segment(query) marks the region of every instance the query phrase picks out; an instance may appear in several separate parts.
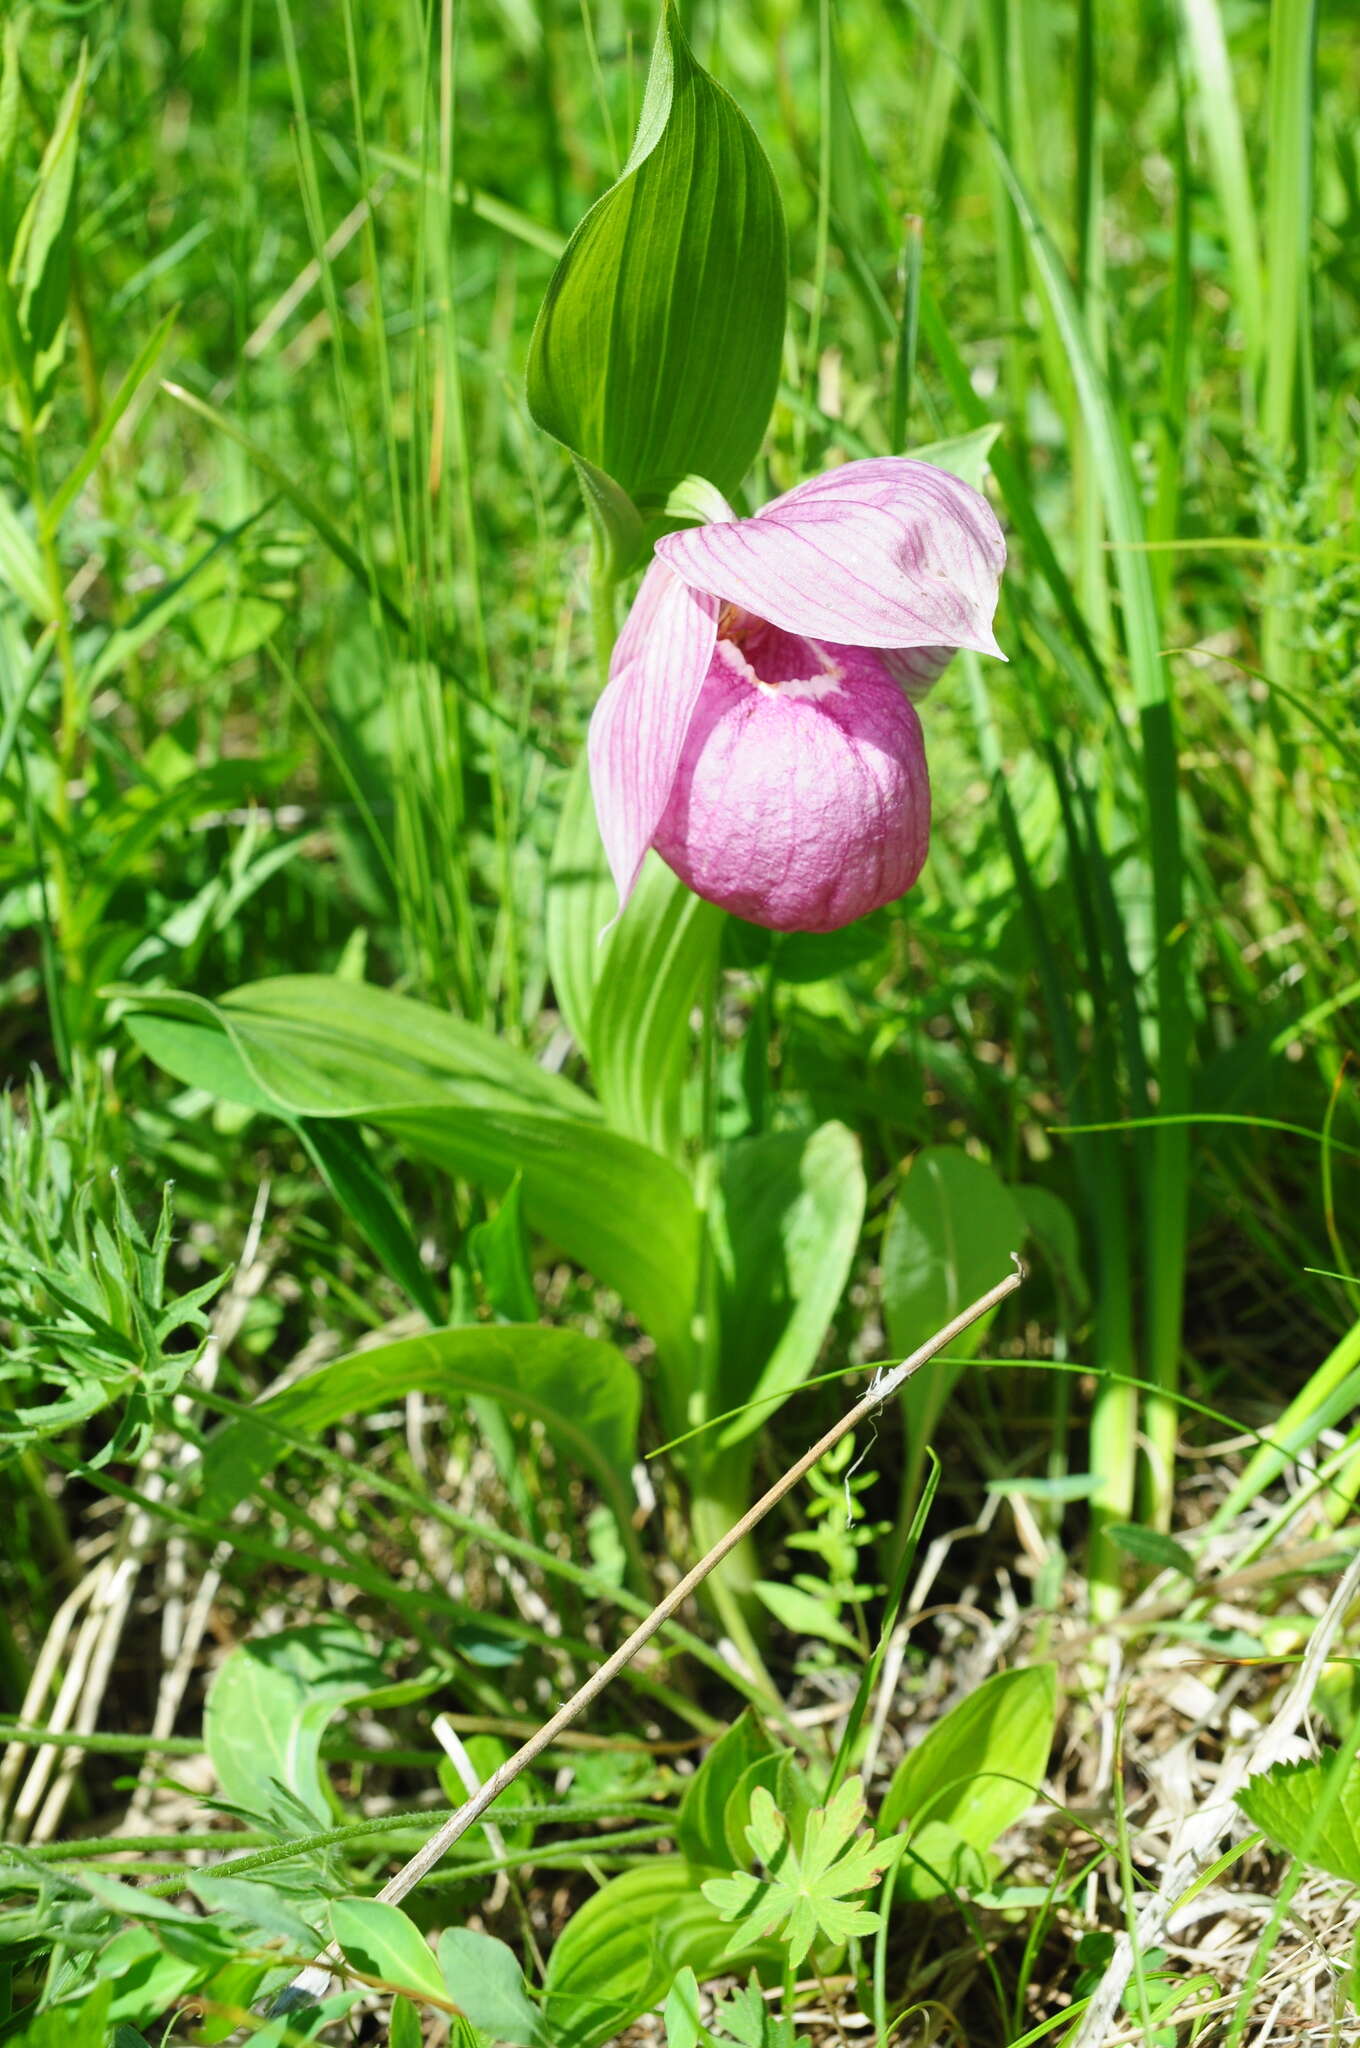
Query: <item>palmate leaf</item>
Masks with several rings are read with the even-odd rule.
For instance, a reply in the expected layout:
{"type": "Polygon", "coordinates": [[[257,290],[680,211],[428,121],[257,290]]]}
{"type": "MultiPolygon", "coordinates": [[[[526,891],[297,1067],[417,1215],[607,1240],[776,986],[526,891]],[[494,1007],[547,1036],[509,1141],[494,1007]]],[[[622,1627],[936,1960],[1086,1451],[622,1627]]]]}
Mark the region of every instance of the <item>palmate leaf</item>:
{"type": "Polygon", "coordinates": [[[746,1836],[766,1875],[740,1873],[707,1881],[702,1890],[722,1918],[738,1922],[727,1952],[749,1948],[754,1941],[777,1934],[787,1943],[790,1967],[797,1968],[819,1938],[839,1946],[851,1936],[877,1931],[880,1914],[852,1902],[885,1870],[890,1855],[873,1837],[853,1840],[865,1814],[859,1778],[848,1778],[828,1806],[814,1810],[807,1818],[801,1852],[793,1845],[785,1818],[764,1786],[754,1792],[746,1836]]]}
{"type": "Polygon", "coordinates": [[[670,0],[666,0],[633,151],[620,177],[578,225],[550,283],[530,347],[527,396],[535,421],[576,455],[584,484],[620,556],[641,539],[640,525],[628,532],[629,503],[645,516],[661,513],[674,486],[696,473],[732,496],[764,437],[777,386],[785,320],[787,263],[782,207],[773,173],[755,133],[735,102],[694,60],[670,0]]]}

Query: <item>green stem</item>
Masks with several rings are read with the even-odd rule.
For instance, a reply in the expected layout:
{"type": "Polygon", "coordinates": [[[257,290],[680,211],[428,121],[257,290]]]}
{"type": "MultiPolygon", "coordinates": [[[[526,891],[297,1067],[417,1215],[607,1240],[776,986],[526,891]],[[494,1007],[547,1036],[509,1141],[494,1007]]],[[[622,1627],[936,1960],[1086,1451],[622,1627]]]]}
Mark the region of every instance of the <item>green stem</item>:
{"type": "Polygon", "coordinates": [[[607,684],[612,653],[616,637],[616,604],[617,578],[612,565],[608,540],[599,523],[592,517],[592,549],[590,583],[592,623],[596,664],[601,688],[607,684]]]}

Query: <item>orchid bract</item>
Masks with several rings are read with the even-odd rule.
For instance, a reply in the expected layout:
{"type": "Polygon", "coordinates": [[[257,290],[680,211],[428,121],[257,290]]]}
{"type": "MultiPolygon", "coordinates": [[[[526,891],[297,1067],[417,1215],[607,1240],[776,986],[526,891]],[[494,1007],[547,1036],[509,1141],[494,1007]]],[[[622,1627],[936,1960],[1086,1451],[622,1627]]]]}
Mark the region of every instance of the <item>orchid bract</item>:
{"type": "Polygon", "coordinates": [[[602,838],[622,904],[626,904],[651,845],[694,892],[753,923],[782,931],[832,931],[900,897],[917,879],[929,846],[930,796],[922,730],[915,705],[959,648],[1002,657],[991,630],[1006,547],[994,514],[978,491],[945,471],[907,457],[854,461],[801,484],[747,519],[733,515],[661,538],[620,638],[590,730],[590,769],[602,838]]]}

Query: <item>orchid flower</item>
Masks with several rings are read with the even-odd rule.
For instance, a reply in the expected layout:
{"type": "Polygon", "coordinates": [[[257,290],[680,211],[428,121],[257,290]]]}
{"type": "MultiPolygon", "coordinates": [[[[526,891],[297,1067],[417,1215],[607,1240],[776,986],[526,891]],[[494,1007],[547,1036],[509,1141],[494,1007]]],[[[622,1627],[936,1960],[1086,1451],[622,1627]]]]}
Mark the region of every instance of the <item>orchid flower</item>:
{"type": "Polygon", "coordinates": [[[726,517],[661,538],[611,659],[610,679],[593,715],[589,737],[590,773],[602,838],[623,907],[650,845],[697,895],[771,930],[833,931],[900,896],[917,879],[927,853],[931,797],[920,723],[914,706],[959,648],[1002,657],[991,629],[1006,548],[996,518],[981,494],[943,470],[906,457],[855,461],[804,482],[748,518],[726,517]]]}

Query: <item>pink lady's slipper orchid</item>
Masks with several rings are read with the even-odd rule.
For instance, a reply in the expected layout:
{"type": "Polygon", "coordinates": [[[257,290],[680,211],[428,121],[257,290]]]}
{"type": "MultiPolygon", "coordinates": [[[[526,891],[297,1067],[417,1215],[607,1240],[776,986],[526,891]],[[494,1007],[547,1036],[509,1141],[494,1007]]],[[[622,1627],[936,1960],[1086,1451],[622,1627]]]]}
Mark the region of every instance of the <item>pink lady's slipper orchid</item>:
{"type": "Polygon", "coordinates": [[[800,485],[749,518],[731,517],[662,538],[614,651],[609,681],[592,718],[588,755],[601,834],[622,904],[626,904],[650,845],[699,896],[774,930],[821,932],[838,928],[899,897],[917,879],[927,851],[931,801],[921,728],[914,705],[959,648],[1000,656],[991,628],[1006,551],[997,520],[979,492],[926,462],[889,458],[854,461],[800,485]]]}

